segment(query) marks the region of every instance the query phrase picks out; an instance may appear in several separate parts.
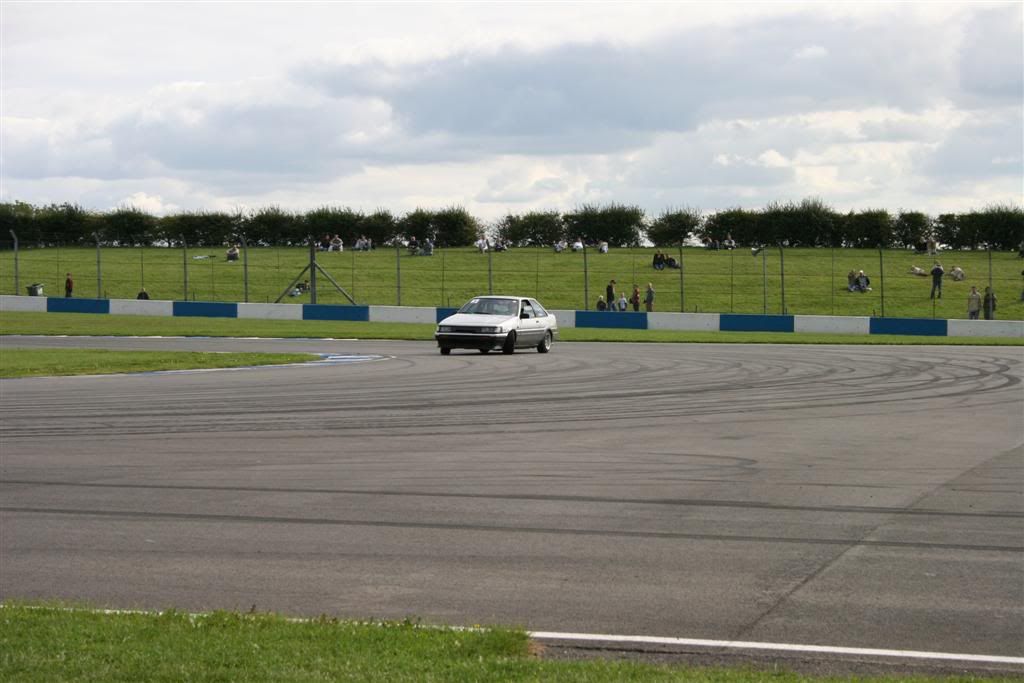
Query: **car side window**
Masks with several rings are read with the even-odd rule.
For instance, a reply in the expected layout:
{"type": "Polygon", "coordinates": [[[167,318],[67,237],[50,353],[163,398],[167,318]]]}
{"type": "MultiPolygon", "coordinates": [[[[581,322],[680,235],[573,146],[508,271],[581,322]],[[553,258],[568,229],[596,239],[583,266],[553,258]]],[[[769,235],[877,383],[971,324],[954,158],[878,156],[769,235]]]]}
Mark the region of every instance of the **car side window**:
{"type": "Polygon", "coordinates": [[[538,302],[534,300],[530,300],[534,310],[537,317],[545,317],[549,314],[538,302]]]}
{"type": "Polygon", "coordinates": [[[521,312],[528,318],[532,318],[536,317],[536,315],[533,308],[529,302],[525,300],[523,300],[521,308],[521,312]]]}

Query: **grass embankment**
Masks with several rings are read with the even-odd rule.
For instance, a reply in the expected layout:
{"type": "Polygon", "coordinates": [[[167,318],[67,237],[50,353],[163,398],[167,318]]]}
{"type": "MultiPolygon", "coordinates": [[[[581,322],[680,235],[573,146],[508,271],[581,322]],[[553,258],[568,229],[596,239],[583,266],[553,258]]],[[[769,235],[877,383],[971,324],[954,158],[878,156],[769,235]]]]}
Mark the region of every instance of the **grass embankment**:
{"type": "MultiPolygon", "coordinates": [[[[531,655],[528,638],[524,631],[500,628],[466,631],[420,627],[411,623],[352,623],[323,618],[310,621],[289,621],[278,616],[217,613],[207,615],[124,613],[115,614],[15,606],[0,608],[0,679],[7,681],[205,681],[538,681],[697,681],[736,683],[770,680],[784,682],[827,680],[782,672],[654,666],[631,662],[596,660],[579,662],[547,661],[531,655]]],[[[914,681],[973,680],[914,677],[914,681]]]]}
{"type": "Polygon", "coordinates": [[[223,368],[299,363],[315,360],[319,357],[312,354],[225,353],[145,351],[116,351],[97,349],[22,349],[0,348],[0,378],[130,373],[172,370],[223,368]]]}
{"type": "MultiPolygon", "coordinates": [[[[0,312],[0,335],[187,336],[313,338],[410,340],[433,341],[434,324],[377,323],[336,321],[300,321],[223,318],[200,318],[93,315],[89,314],[0,312]]],[[[710,343],[753,343],[879,345],[1024,345],[1024,339],[1012,338],[927,337],[923,336],[745,332],[714,332],[573,328],[559,330],[559,341],[710,343]]]]}
{"type": "MultiPolygon", "coordinates": [[[[467,248],[438,250],[434,257],[414,257],[385,248],[372,252],[321,253],[317,260],[360,304],[420,306],[459,306],[470,297],[488,292],[531,295],[551,309],[592,309],[610,279],[617,279],[617,289],[654,284],[657,311],[779,313],[783,310],[783,263],[778,249],[770,249],[752,259],[749,249],[722,252],[689,247],[683,250],[684,269],[656,271],[651,267],[654,248],[614,249],[608,254],[587,253],[586,289],[583,254],[526,248],[488,255],[467,248]]],[[[990,264],[988,252],[952,252],[939,255],[947,271],[957,264],[968,274],[964,282],[945,281],[943,300],[930,300],[930,279],[909,273],[911,265],[930,270],[933,258],[895,249],[882,252],[869,249],[786,249],[784,257],[785,311],[794,314],[874,316],[938,318],[966,318],[966,297],[972,284],[982,290],[989,284],[990,264]],[[863,269],[871,278],[873,292],[848,293],[846,273],[863,269]]],[[[106,248],[101,250],[102,281],[97,283],[97,257],[95,248],[21,248],[19,255],[19,295],[32,283],[42,283],[47,295],[62,296],[65,272],[73,272],[76,297],[133,298],[144,285],[155,300],[243,301],[244,278],[242,262],[226,262],[223,248],[196,248],[188,251],[166,248],[106,248]]],[[[249,301],[273,302],[308,263],[308,249],[267,247],[248,249],[249,301]]],[[[991,254],[991,281],[999,298],[997,316],[1002,319],[1024,319],[1024,303],[1020,302],[1022,261],[1014,252],[991,254]]],[[[13,252],[0,252],[0,293],[15,293],[13,252]]],[[[343,304],[348,301],[320,277],[318,303],[343,304]]],[[[286,303],[309,303],[309,295],[283,298],[286,303]]],[[[678,259],[679,249],[667,250],[678,259]]]]}

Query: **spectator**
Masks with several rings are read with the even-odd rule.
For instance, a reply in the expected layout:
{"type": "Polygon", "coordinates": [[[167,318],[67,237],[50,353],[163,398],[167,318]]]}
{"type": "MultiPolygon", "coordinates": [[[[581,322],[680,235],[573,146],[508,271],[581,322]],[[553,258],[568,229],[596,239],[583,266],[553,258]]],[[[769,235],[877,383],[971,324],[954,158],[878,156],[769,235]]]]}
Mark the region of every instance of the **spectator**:
{"type": "Polygon", "coordinates": [[[617,310],[621,312],[626,312],[628,309],[628,301],[624,290],[620,294],[617,304],[617,310]]]}
{"type": "Polygon", "coordinates": [[[571,248],[573,252],[578,252],[584,250],[584,245],[581,238],[577,237],[573,243],[571,248]]]}
{"type": "Polygon", "coordinates": [[[855,276],[851,285],[850,286],[849,291],[853,292],[857,291],[862,292],[866,292],[871,291],[870,280],[863,270],[859,270],[855,276]]]}
{"type": "Polygon", "coordinates": [[[652,283],[648,283],[646,292],[645,297],[645,306],[647,312],[653,312],[653,306],[654,302],[655,294],[652,283]]]}
{"type": "Polygon", "coordinates": [[[329,249],[338,252],[343,252],[343,241],[337,233],[331,240],[329,249]]]}
{"type": "Polygon", "coordinates": [[[968,317],[971,320],[978,320],[982,301],[976,286],[972,286],[969,294],[968,295],[968,303],[967,307],[968,317]]]}
{"type": "Polygon", "coordinates": [[[598,252],[603,254],[607,254],[609,249],[608,242],[604,241],[598,242],[598,252]]]}
{"type": "Polygon", "coordinates": [[[142,288],[137,295],[137,300],[149,300],[150,296],[145,288],[142,288]]]}
{"type": "Polygon", "coordinates": [[[599,295],[596,307],[598,311],[607,311],[608,307],[605,301],[604,297],[599,295]]]}
{"type": "Polygon", "coordinates": [[[674,257],[665,255],[665,264],[671,269],[680,269],[681,265],[674,257]]]}
{"type": "Polygon", "coordinates": [[[855,271],[851,270],[848,274],[848,291],[852,292],[855,291],[857,275],[855,271]]]}
{"type": "Polygon", "coordinates": [[[655,270],[663,270],[665,267],[665,257],[660,250],[656,250],[653,259],[653,266],[655,270]]]}
{"type": "Polygon", "coordinates": [[[319,243],[319,250],[324,251],[329,251],[331,242],[331,238],[327,233],[321,239],[319,243]]]}
{"type": "Polygon", "coordinates": [[[609,306],[609,308],[614,308],[616,300],[615,288],[616,282],[613,278],[606,287],[606,292],[605,299],[609,306]]]}
{"type": "Polygon", "coordinates": [[[419,250],[419,240],[414,236],[410,236],[409,240],[407,245],[410,255],[417,255],[419,250]]]}
{"type": "Polygon", "coordinates": [[[560,253],[568,248],[568,243],[564,240],[558,240],[554,245],[554,250],[556,253],[560,253]]]}
{"type": "Polygon", "coordinates": [[[70,299],[73,295],[73,287],[74,285],[72,275],[70,272],[66,273],[65,288],[65,297],[70,299]]]}
{"type": "Polygon", "coordinates": [[[488,242],[485,237],[481,236],[475,241],[474,245],[478,250],[479,253],[484,253],[488,251],[489,247],[488,242]]]}
{"type": "Polygon", "coordinates": [[[997,298],[991,287],[986,287],[982,305],[984,318],[986,320],[994,320],[997,302],[997,298]]]}
{"type": "Polygon", "coordinates": [[[938,248],[937,243],[934,237],[929,237],[926,243],[927,253],[933,256],[937,254],[938,248]]]}
{"type": "Polygon", "coordinates": [[[930,272],[932,279],[932,285],[930,297],[932,299],[936,299],[936,291],[938,294],[938,298],[941,299],[942,293],[942,278],[944,274],[944,270],[938,262],[935,262],[934,266],[930,272]]]}
{"type": "Polygon", "coordinates": [[[237,245],[231,245],[226,252],[226,260],[230,262],[239,260],[240,251],[237,245]]]}
{"type": "Polygon", "coordinates": [[[430,238],[426,238],[423,243],[421,250],[421,255],[426,256],[433,256],[434,252],[434,244],[430,238]]]}
{"type": "Polygon", "coordinates": [[[736,242],[731,237],[731,233],[727,233],[727,237],[722,243],[723,248],[728,249],[726,250],[731,250],[736,248],[736,242]]]}
{"type": "Polygon", "coordinates": [[[965,280],[965,272],[958,266],[954,266],[950,273],[952,280],[958,282],[965,280]]]}
{"type": "Polygon", "coordinates": [[[507,250],[508,246],[506,242],[504,242],[500,237],[495,240],[494,251],[497,252],[502,252],[507,250]]]}
{"type": "Polygon", "coordinates": [[[634,312],[639,312],[639,307],[641,299],[640,289],[638,285],[634,285],[632,294],[628,302],[632,305],[634,312]]]}
{"type": "Polygon", "coordinates": [[[928,273],[926,273],[923,269],[916,266],[917,265],[912,265],[910,269],[910,274],[923,277],[927,277],[928,273]]]}

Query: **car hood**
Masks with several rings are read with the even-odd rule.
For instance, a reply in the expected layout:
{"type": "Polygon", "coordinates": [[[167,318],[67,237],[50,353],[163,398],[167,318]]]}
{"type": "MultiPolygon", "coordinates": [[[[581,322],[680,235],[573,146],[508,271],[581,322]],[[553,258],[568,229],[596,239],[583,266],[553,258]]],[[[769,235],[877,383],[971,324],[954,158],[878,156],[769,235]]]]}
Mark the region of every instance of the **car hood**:
{"type": "Polygon", "coordinates": [[[440,324],[446,325],[481,326],[495,326],[500,325],[510,320],[516,319],[516,316],[473,314],[467,314],[457,313],[442,320],[440,324]]]}

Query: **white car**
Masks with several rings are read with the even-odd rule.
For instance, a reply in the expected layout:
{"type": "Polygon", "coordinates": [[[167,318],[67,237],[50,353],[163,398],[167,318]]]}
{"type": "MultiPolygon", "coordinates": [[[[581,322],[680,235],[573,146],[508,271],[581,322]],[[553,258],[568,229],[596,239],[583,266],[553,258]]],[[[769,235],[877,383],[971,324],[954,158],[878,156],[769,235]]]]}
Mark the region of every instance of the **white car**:
{"type": "Polygon", "coordinates": [[[446,318],[439,323],[435,335],[441,354],[448,355],[453,348],[474,349],[484,353],[500,348],[503,353],[510,354],[517,348],[535,347],[539,353],[548,353],[557,334],[557,325],[555,317],[533,298],[512,296],[480,296],[470,300],[455,314],[446,318]]]}

